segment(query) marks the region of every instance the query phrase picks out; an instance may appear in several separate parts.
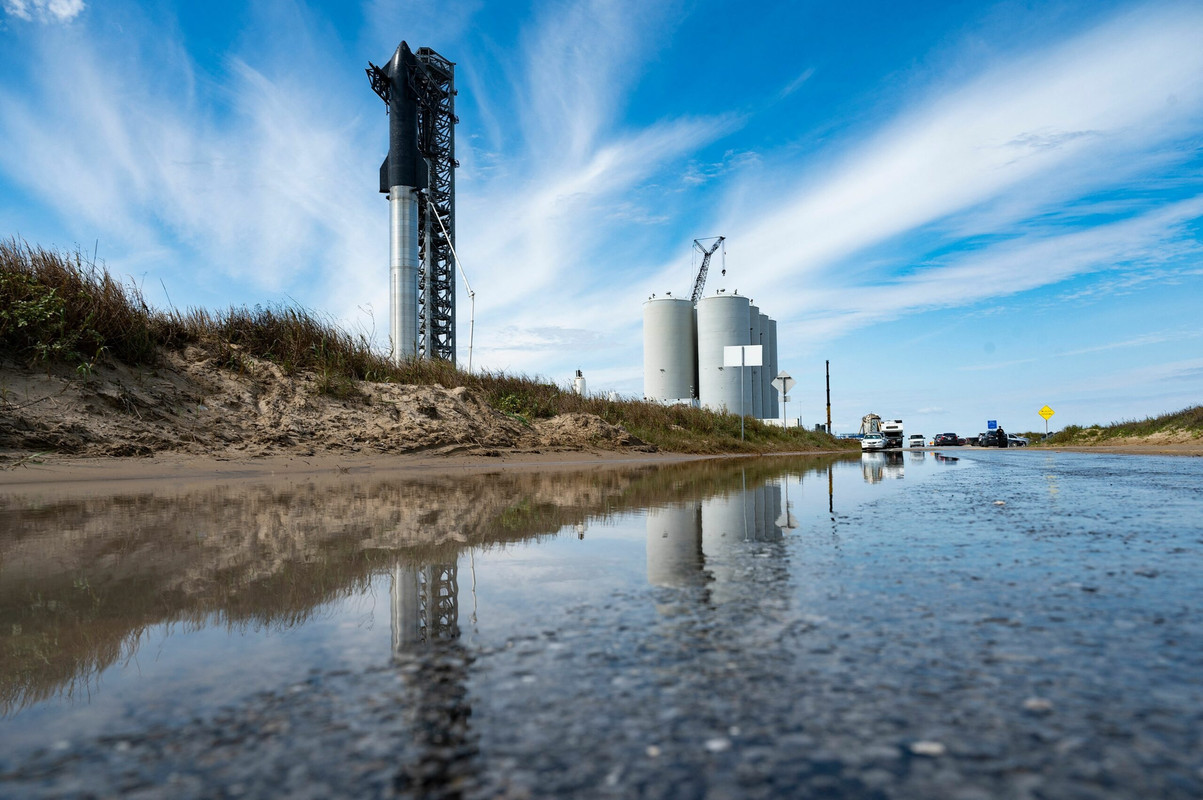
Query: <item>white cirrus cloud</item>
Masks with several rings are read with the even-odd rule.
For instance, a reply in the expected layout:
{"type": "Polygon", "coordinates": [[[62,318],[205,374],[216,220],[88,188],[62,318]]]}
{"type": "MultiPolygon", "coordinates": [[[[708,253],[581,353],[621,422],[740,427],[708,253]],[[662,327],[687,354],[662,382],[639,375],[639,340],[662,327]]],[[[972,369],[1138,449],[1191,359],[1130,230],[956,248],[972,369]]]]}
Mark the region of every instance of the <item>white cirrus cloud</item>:
{"type": "Polygon", "coordinates": [[[46,23],[62,23],[69,22],[82,13],[86,6],[83,0],[4,0],[3,7],[7,14],[27,21],[38,21],[46,23]]]}
{"type": "Polygon", "coordinates": [[[1203,8],[1175,7],[1126,15],[1063,44],[998,66],[977,78],[918,103],[859,142],[843,146],[839,153],[815,155],[829,165],[810,169],[805,185],[732,215],[723,227],[744,242],[743,258],[757,268],[748,272],[743,288],[752,295],[787,282],[795,290],[815,283],[816,277],[863,268],[854,261],[867,251],[904,235],[946,228],[958,237],[1009,232],[1053,203],[1118,184],[1131,176],[1134,162],[1146,167],[1149,160],[1180,161],[1188,153],[1174,144],[1198,131],[1203,108],[1203,8]]]}

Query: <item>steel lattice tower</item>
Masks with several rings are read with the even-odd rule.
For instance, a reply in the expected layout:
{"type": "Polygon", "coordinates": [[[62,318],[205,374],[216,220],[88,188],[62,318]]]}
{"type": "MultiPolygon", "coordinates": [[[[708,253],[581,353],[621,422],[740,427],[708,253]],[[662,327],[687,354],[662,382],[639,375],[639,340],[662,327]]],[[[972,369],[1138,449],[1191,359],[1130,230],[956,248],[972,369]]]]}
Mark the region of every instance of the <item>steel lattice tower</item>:
{"type": "Polygon", "coordinates": [[[422,356],[456,362],[455,332],[455,266],[452,252],[455,242],[455,176],[454,127],[458,122],[454,109],[454,64],[429,48],[421,47],[415,54],[419,63],[424,66],[428,80],[423,94],[425,101],[419,108],[420,148],[427,161],[428,173],[428,196],[435,206],[450,239],[444,233],[438,222],[431,219],[430,204],[422,203],[419,210],[421,269],[419,276],[419,349],[422,356]]]}

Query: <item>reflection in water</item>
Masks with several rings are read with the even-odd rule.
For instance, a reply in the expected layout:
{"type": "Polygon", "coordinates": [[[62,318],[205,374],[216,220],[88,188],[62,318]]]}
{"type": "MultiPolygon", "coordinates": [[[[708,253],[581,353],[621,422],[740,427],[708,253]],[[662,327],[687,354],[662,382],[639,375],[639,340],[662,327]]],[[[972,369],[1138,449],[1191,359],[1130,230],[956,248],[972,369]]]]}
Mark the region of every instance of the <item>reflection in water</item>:
{"type": "Polygon", "coordinates": [[[648,583],[655,586],[678,588],[709,580],[712,601],[723,602],[744,577],[731,557],[733,549],[750,542],[776,543],[783,539],[785,528],[796,528],[797,522],[783,502],[783,479],[776,479],[747,489],[747,474],[741,472],[741,488],[682,505],[649,509],[646,522],[646,550],[648,583]]]}
{"type": "Polygon", "coordinates": [[[940,463],[951,463],[956,462],[959,460],[957,457],[949,456],[944,455],[938,452],[933,454],[936,461],[940,463]]]}
{"type": "Polygon", "coordinates": [[[405,693],[404,708],[412,738],[394,779],[394,789],[423,793],[439,788],[439,796],[454,797],[459,794],[446,792],[453,775],[462,780],[476,771],[477,733],[472,729],[468,684],[472,658],[460,642],[458,566],[453,562],[430,564],[397,564],[393,569],[390,591],[393,664],[397,665],[405,693]],[[425,650],[439,649],[438,657],[432,659],[425,650]]]}
{"type": "Polygon", "coordinates": [[[420,566],[400,564],[394,567],[390,594],[391,606],[392,648],[395,653],[410,644],[459,639],[458,606],[458,568],[454,562],[420,566]]]}
{"type": "MultiPolygon", "coordinates": [[[[751,466],[722,461],[576,473],[515,472],[425,477],[416,481],[338,476],[298,482],[145,489],[117,496],[89,496],[83,486],[0,496],[0,717],[51,697],[86,702],[88,692],[99,689],[98,676],[111,665],[135,659],[149,631],[159,636],[217,626],[236,631],[281,630],[304,625],[326,603],[366,594],[375,575],[390,576],[392,653],[457,641],[460,631],[458,558],[466,549],[584,530],[587,525],[633,509],[657,508],[648,517],[662,519],[666,536],[649,535],[649,581],[667,584],[702,570],[724,580],[723,550],[728,542],[779,540],[782,536],[782,471],[799,460],[758,459],[751,466]],[[684,523],[668,517],[686,514],[684,523]]],[[[818,470],[840,458],[809,461],[818,470]]]]}
{"type": "Polygon", "coordinates": [[[862,469],[865,482],[872,484],[880,483],[884,479],[900,479],[904,477],[904,457],[902,452],[896,451],[864,453],[861,457],[862,469]]]}
{"type": "Polygon", "coordinates": [[[682,507],[649,508],[647,515],[647,535],[646,552],[648,581],[651,585],[667,587],[681,587],[694,582],[702,570],[705,561],[702,545],[701,503],[695,503],[682,507]]]}
{"type": "Polygon", "coordinates": [[[833,479],[833,465],[829,463],[827,466],[828,490],[829,505],[828,508],[829,514],[833,523],[835,522],[833,479]]]}

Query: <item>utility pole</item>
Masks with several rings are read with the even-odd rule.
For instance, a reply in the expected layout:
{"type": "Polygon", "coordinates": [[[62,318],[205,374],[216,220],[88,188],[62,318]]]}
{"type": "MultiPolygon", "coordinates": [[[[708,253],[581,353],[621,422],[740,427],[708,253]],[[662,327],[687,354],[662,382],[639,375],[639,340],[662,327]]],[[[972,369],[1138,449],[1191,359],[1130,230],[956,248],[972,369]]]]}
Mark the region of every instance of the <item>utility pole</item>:
{"type": "Polygon", "coordinates": [[[829,436],[832,432],[831,411],[830,382],[830,368],[829,370],[830,361],[826,360],[826,404],[827,418],[826,429],[829,436]]]}

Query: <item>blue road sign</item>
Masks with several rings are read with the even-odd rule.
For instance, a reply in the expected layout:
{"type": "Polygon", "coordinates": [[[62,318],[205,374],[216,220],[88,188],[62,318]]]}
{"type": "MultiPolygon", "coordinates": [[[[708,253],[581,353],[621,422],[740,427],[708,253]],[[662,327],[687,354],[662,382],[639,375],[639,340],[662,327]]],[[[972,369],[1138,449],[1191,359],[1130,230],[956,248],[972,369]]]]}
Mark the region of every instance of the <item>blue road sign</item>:
{"type": "Polygon", "coordinates": [[[989,430],[995,430],[998,428],[998,424],[996,420],[988,420],[987,426],[989,430]]]}

